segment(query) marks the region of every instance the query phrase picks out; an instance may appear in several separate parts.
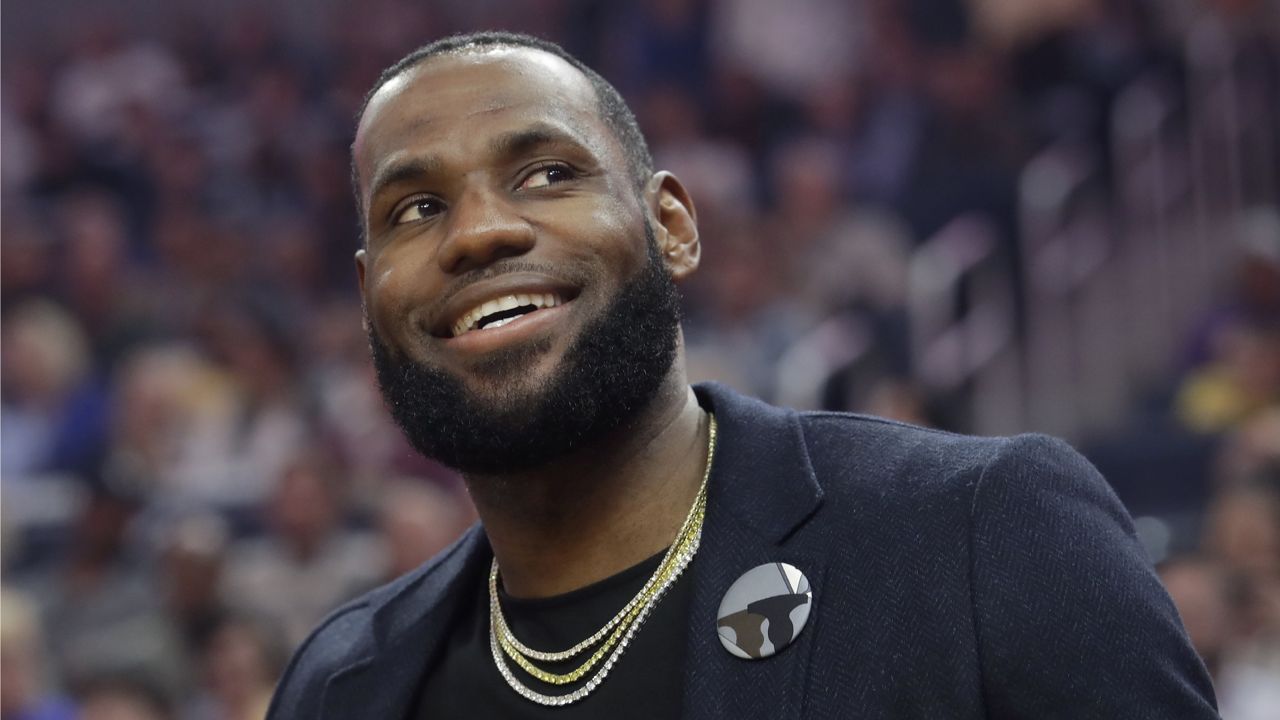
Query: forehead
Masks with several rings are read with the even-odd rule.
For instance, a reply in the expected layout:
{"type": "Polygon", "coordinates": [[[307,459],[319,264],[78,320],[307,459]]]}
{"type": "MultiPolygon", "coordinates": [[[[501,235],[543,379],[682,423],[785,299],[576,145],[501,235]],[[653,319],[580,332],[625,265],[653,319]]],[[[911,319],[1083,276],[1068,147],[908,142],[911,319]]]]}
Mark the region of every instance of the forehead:
{"type": "Polygon", "coordinates": [[[384,84],[371,99],[358,127],[353,154],[363,183],[370,177],[369,170],[390,155],[400,153],[424,141],[445,141],[459,148],[459,143],[503,126],[509,128],[540,123],[558,126],[603,151],[611,137],[600,117],[595,90],[584,75],[563,59],[537,49],[495,47],[431,58],[384,84]]]}

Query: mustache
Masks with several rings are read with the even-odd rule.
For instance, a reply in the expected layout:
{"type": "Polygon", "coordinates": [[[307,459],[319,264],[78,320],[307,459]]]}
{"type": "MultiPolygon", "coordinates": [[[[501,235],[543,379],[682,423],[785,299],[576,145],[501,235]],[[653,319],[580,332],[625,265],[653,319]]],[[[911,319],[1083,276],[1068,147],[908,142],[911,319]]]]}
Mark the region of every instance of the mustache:
{"type": "Polygon", "coordinates": [[[549,264],[532,262],[513,258],[499,260],[487,266],[470,270],[451,280],[445,289],[445,294],[452,294],[472,284],[506,274],[521,272],[540,273],[555,277],[560,275],[555,267],[549,264]]]}

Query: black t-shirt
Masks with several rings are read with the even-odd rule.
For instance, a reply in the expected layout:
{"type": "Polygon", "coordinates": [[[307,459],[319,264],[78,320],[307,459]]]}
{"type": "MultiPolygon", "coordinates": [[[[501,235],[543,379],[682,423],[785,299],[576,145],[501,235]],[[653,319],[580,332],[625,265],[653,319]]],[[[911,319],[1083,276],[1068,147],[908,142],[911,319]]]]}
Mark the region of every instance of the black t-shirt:
{"type": "MultiPolygon", "coordinates": [[[[595,690],[574,704],[546,708],[519,695],[507,685],[495,665],[490,648],[487,585],[477,583],[447,637],[445,647],[422,681],[412,718],[423,720],[444,720],[484,718],[557,718],[562,720],[585,718],[679,718],[682,696],[687,619],[691,596],[690,568],[686,570],[651,611],[605,679],[595,690]]],[[[499,589],[502,610],[515,636],[530,648],[557,652],[575,645],[599,629],[636,594],[660,564],[661,553],[600,582],[560,596],[531,600],[512,599],[499,589]]],[[[504,656],[510,670],[526,687],[545,695],[559,695],[574,691],[584,681],[556,687],[534,679],[504,656]]],[[[590,656],[588,651],[565,664],[534,663],[552,672],[565,673],[590,656]]]]}

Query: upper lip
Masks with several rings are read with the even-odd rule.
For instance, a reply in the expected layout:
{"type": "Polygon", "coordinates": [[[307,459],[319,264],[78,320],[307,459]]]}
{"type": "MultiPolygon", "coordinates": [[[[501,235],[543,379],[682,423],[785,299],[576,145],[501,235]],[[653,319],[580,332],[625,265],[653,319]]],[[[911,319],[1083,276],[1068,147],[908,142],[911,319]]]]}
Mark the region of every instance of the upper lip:
{"type": "Polygon", "coordinates": [[[572,300],[578,293],[580,289],[563,281],[542,274],[526,273],[511,273],[469,284],[452,295],[443,305],[430,326],[431,335],[442,338],[453,337],[453,327],[465,314],[483,303],[510,295],[551,293],[557,295],[563,303],[572,300]]]}

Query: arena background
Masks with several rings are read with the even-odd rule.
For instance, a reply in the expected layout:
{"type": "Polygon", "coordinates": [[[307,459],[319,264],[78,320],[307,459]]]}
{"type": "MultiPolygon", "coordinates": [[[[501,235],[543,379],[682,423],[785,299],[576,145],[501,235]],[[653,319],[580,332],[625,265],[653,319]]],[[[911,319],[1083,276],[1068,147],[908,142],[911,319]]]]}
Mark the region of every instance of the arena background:
{"type": "Polygon", "coordinates": [[[379,70],[416,46],[452,31],[518,29],[559,41],[616,84],[637,112],[659,166],[676,171],[696,198],[704,241],[704,267],[683,292],[691,373],[789,406],[864,411],[976,434],[1044,431],[1068,437],[1102,469],[1125,503],[1213,673],[1226,719],[1277,718],[1280,693],[1280,3],[1268,0],[749,0],[372,2],[8,1],[3,6],[2,88],[3,646],[0,715],[8,718],[259,718],[284,657],[334,605],[421,562],[475,519],[463,489],[451,473],[413,455],[386,416],[371,379],[351,257],[358,240],[346,169],[356,109],[379,70]]]}

